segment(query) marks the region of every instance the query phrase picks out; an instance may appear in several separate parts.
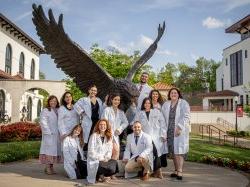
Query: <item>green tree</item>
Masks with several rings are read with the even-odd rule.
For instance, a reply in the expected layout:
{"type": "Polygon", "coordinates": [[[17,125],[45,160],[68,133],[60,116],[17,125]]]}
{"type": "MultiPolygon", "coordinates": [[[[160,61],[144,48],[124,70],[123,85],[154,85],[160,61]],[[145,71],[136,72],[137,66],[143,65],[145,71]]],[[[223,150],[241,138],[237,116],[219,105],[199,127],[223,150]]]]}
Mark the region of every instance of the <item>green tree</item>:
{"type": "Polygon", "coordinates": [[[166,66],[162,68],[157,77],[158,77],[158,81],[171,85],[173,85],[175,82],[177,78],[177,72],[178,70],[176,66],[175,65],[175,64],[169,62],[165,65],[166,66]]]}
{"type": "Polygon", "coordinates": [[[83,93],[76,84],[70,77],[67,77],[65,81],[66,81],[67,92],[68,91],[70,91],[73,97],[74,101],[76,101],[80,99],[81,98],[87,94],[85,94],[83,93]]]}

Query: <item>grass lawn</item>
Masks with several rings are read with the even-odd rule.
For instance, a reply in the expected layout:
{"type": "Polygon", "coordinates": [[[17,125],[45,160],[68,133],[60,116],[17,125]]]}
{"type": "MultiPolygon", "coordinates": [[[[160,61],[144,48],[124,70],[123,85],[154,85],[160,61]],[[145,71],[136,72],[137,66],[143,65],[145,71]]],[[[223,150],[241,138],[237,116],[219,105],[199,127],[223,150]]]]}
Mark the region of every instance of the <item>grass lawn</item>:
{"type": "Polygon", "coordinates": [[[192,135],[190,141],[190,150],[188,156],[188,160],[191,161],[196,161],[194,162],[200,161],[201,157],[205,155],[206,154],[212,154],[216,157],[228,158],[233,160],[246,161],[250,161],[250,149],[236,148],[230,145],[220,145],[212,144],[207,141],[203,139],[201,139],[201,136],[196,136],[192,135]]]}
{"type": "Polygon", "coordinates": [[[38,158],[39,154],[40,145],[40,141],[25,141],[21,142],[16,142],[0,143],[0,163],[10,162],[20,160],[26,160],[32,158],[38,158]]]}
{"type": "MultiPolygon", "coordinates": [[[[204,155],[213,153],[212,154],[216,157],[220,157],[227,158],[235,160],[244,161],[250,161],[250,149],[235,148],[229,145],[220,145],[212,144],[203,139],[202,140],[200,136],[191,135],[190,142],[190,150],[188,156],[188,160],[190,161],[199,162],[204,155]]],[[[40,141],[25,141],[23,142],[16,142],[0,143],[0,163],[15,161],[20,160],[24,160],[32,158],[38,158],[40,146],[40,141]]]]}

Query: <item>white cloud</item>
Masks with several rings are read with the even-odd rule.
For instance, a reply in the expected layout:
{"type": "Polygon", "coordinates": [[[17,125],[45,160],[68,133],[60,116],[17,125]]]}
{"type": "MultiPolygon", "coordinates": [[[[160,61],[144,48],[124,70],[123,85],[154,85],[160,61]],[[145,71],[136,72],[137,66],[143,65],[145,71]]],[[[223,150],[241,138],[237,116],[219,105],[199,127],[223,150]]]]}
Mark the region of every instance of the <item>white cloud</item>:
{"type": "Polygon", "coordinates": [[[208,17],[202,21],[202,25],[207,28],[209,29],[213,29],[220,28],[228,26],[231,22],[230,19],[223,21],[219,19],[217,19],[213,17],[208,17]]]}
{"type": "MultiPolygon", "coordinates": [[[[108,41],[108,46],[112,47],[116,49],[122,53],[128,54],[132,54],[133,52],[138,50],[141,51],[142,54],[154,41],[153,39],[142,34],[141,34],[136,42],[132,41],[128,43],[117,43],[116,41],[112,40],[108,41]]],[[[166,49],[161,49],[161,46],[158,46],[158,48],[156,52],[157,54],[169,56],[177,56],[177,53],[175,52],[170,51],[166,49]]]]}

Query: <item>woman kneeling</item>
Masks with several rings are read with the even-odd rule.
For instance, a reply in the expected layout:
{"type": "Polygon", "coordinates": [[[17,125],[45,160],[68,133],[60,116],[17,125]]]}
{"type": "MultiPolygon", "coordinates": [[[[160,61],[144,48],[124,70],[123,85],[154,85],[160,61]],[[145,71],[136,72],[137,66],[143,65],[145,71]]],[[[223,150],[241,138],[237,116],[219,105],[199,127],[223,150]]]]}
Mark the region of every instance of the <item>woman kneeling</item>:
{"type": "Polygon", "coordinates": [[[91,136],[88,145],[88,153],[87,164],[88,174],[87,179],[89,183],[95,183],[97,179],[97,181],[101,180],[102,182],[106,182],[110,178],[106,178],[104,177],[109,177],[113,175],[118,172],[118,165],[116,160],[111,159],[113,146],[111,128],[107,120],[101,118],[95,126],[94,132],[91,136]]]}

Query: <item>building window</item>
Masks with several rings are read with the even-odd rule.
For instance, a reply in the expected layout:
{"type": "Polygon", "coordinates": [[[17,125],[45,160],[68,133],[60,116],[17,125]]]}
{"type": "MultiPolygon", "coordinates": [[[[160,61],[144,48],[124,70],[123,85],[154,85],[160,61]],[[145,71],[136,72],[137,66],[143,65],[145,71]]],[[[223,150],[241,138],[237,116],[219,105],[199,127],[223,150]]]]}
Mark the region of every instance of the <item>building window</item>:
{"type": "Polygon", "coordinates": [[[243,84],[243,75],[242,58],[242,50],[239,51],[230,55],[230,69],[231,83],[231,87],[241,85],[243,84]]]}
{"type": "Polygon", "coordinates": [[[11,74],[12,59],[12,49],[10,44],[8,44],[6,48],[5,61],[5,72],[11,74]]]}
{"type": "Polygon", "coordinates": [[[5,94],[3,90],[0,90],[0,114],[2,117],[5,113],[5,94]]]}
{"type": "Polygon", "coordinates": [[[27,107],[27,113],[28,111],[27,115],[27,119],[28,121],[32,121],[32,101],[31,97],[28,98],[27,107]]]}
{"type": "Polygon", "coordinates": [[[243,95],[240,95],[240,105],[243,105],[243,95]]]}
{"type": "Polygon", "coordinates": [[[24,67],[25,61],[24,54],[23,51],[20,55],[19,64],[19,74],[23,76],[24,78],[24,67]]]}
{"type": "Polygon", "coordinates": [[[245,50],[245,58],[249,57],[248,56],[247,50],[245,50]]]}
{"type": "Polygon", "coordinates": [[[38,100],[37,109],[37,117],[39,117],[41,112],[41,106],[42,108],[41,104],[41,100],[38,100]]]}
{"type": "Polygon", "coordinates": [[[246,105],[249,105],[249,97],[250,96],[246,95],[246,105]]]}
{"type": "Polygon", "coordinates": [[[222,92],[224,89],[224,79],[222,77],[221,82],[222,92]]]}
{"type": "Polygon", "coordinates": [[[228,64],[228,59],[226,57],[226,67],[228,64]]]}
{"type": "Polygon", "coordinates": [[[35,63],[34,59],[32,59],[31,64],[30,75],[30,79],[35,79],[35,63]]]}

